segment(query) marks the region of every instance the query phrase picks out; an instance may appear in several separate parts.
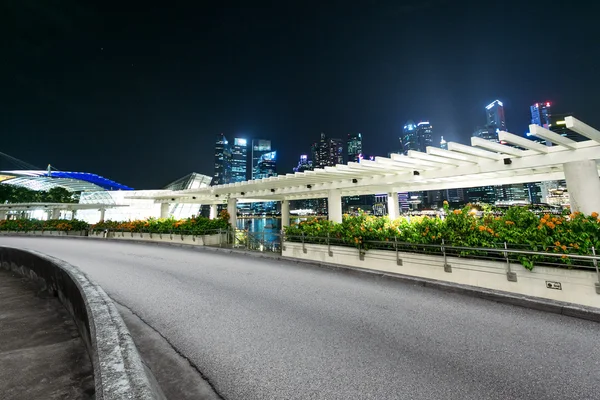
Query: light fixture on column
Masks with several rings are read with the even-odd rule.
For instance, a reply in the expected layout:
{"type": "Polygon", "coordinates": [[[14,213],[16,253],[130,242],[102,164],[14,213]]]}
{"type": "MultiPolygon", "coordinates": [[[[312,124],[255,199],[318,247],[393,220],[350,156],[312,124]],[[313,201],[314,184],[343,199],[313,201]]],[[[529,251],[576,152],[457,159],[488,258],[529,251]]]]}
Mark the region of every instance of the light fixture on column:
{"type": "Polygon", "coordinates": [[[171,198],[171,201],[175,201],[175,199],[173,198],[171,198]]]}
{"type": "Polygon", "coordinates": [[[420,174],[420,172],[418,171],[413,171],[413,175],[415,176],[419,176],[420,174]]]}
{"type": "Polygon", "coordinates": [[[275,189],[271,189],[271,192],[275,192],[275,189]]]}
{"type": "Polygon", "coordinates": [[[196,196],[194,196],[191,198],[195,200],[196,198],[196,196]]]}
{"type": "Polygon", "coordinates": [[[219,196],[219,194],[215,194],[215,197],[218,198],[219,196]]]}
{"type": "Polygon", "coordinates": [[[313,187],[309,184],[308,184],[305,186],[309,189],[310,189],[313,187]]]}
{"type": "Polygon", "coordinates": [[[508,165],[512,164],[512,160],[509,158],[504,158],[504,165],[508,165]]]}
{"type": "Polygon", "coordinates": [[[245,192],[241,192],[241,195],[244,196],[245,194],[245,192]]]}
{"type": "Polygon", "coordinates": [[[352,181],[352,183],[358,183],[358,180],[355,178],[353,178],[352,181]]]}

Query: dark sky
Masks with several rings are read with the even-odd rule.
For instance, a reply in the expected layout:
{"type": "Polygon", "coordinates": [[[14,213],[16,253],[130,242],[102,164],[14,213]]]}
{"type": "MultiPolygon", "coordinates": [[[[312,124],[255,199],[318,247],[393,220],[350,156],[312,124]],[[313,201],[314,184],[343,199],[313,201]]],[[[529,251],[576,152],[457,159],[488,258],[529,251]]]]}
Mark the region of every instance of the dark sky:
{"type": "Polygon", "coordinates": [[[505,103],[508,129],[520,135],[527,131],[530,103],[551,100],[555,112],[570,112],[591,125],[600,126],[600,30],[596,21],[600,6],[581,1],[358,1],[233,1],[92,2],[80,0],[3,0],[0,6],[0,151],[44,168],[49,162],[62,170],[93,172],[137,188],[157,188],[191,171],[213,174],[214,136],[221,132],[229,136],[270,138],[279,154],[279,173],[290,172],[299,155],[307,152],[321,131],[331,136],[345,138],[350,131],[363,133],[365,154],[383,155],[396,150],[404,121],[429,119],[435,130],[435,142],[442,133],[446,139],[467,142],[476,125],[485,123],[484,106],[498,97],[505,103]]]}

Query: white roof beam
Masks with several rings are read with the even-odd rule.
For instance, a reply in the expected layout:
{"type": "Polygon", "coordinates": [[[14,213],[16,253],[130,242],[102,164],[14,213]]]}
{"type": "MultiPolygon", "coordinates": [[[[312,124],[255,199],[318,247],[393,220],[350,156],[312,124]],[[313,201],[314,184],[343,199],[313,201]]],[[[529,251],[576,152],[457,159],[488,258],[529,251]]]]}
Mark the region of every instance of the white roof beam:
{"type": "Polygon", "coordinates": [[[449,142],[448,147],[449,151],[471,155],[477,157],[483,158],[496,161],[502,160],[504,157],[500,154],[493,152],[461,144],[454,142],[449,142]]]}
{"type": "Polygon", "coordinates": [[[429,154],[420,152],[419,151],[409,150],[408,155],[409,158],[417,159],[427,161],[432,163],[436,163],[440,166],[448,166],[446,165],[459,166],[465,163],[454,159],[450,159],[429,154]]]}
{"type": "Polygon", "coordinates": [[[565,118],[566,127],[571,130],[578,133],[583,136],[600,144],[600,131],[599,131],[571,116],[565,118]]]}
{"type": "Polygon", "coordinates": [[[537,153],[548,153],[549,146],[544,145],[522,137],[513,134],[505,131],[499,131],[498,136],[499,140],[507,142],[529,150],[531,150],[537,153]]]}
{"type": "Polygon", "coordinates": [[[544,128],[538,125],[530,124],[529,127],[531,134],[551,142],[555,144],[563,146],[570,149],[577,149],[577,142],[544,128]]]}
{"type": "Polygon", "coordinates": [[[391,154],[391,158],[393,161],[402,163],[410,166],[412,165],[414,169],[437,169],[446,164],[439,164],[441,163],[427,161],[420,159],[411,158],[407,156],[398,154],[391,154]]]}
{"type": "Polygon", "coordinates": [[[521,157],[524,155],[524,151],[519,149],[504,145],[477,137],[471,137],[471,144],[474,146],[481,147],[493,151],[510,155],[516,157],[521,157]]]}
{"type": "Polygon", "coordinates": [[[464,162],[473,163],[478,163],[482,160],[473,156],[461,153],[458,153],[443,149],[430,146],[427,146],[426,149],[427,154],[431,154],[431,155],[453,159],[464,162]]]}

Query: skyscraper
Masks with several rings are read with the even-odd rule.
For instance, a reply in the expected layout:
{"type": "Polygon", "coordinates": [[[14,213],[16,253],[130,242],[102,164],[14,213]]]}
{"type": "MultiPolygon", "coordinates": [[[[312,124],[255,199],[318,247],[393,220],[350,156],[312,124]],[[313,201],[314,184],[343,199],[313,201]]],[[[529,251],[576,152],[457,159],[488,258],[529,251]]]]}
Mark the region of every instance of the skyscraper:
{"type": "Polygon", "coordinates": [[[531,115],[531,123],[537,125],[541,126],[547,129],[551,123],[551,102],[543,102],[534,104],[530,107],[531,115]]]}
{"type": "Polygon", "coordinates": [[[232,183],[245,181],[248,179],[247,174],[247,140],[240,138],[235,138],[234,141],[233,146],[231,146],[231,178],[229,183],[232,183]]]}
{"type": "Polygon", "coordinates": [[[442,135],[441,137],[440,144],[440,148],[446,150],[447,150],[448,147],[447,142],[443,137],[442,135]]]}
{"type": "Polygon", "coordinates": [[[313,166],[316,168],[323,168],[326,166],[333,166],[344,163],[344,154],[343,141],[340,139],[329,138],[323,133],[321,133],[319,141],[314,143],[311,147],[313,166]]]}
{"type": "Polygon", "coordinates": [[[403,128],[403,135],[400,140],[403,147],[404,154],[407,154],[409,150],[419,150],[418,142],[417,137],[417,127],[413,121],[409,119],[403,128]]]}
{"type": "Polygon", "coordinates": [[[276,168],[277,154],[276,150],[262,154],[259,158],[256,167],[253,179],[262,179],[277,176],[276,168]]]}
{"type": "Polygon", "coordinates": [[[588,140],[587,138],[583,136],[578,133],[571,130],[566,127],[565,117],[569,116],[573,116],[573,113],[568,113],[566,114],[558,114],[550,116],[550,123],[548,129],[564,137],[568,138],[577,142],[580,142],[588,140]]]}
{"type": "Polygon", "coordinates": [[[271,140],[256,139],[252,139],[252,166],[251,176],[252,180],[259,179],[256,175],[260,174],[259,169],[259,162],[261,161],[261,157],[265,154],[271,152],[271,140]]]}
{"type": "Polygon", "coordinates": [[[348,162],[359,162],[360,157],[362,153],[362,137],[361,133],[354,133],[352,134],[348,134],[347,145],[348,162]]]}
{"type": "Polygon", "coordinates": [[[313,165],[311,160],[309,160],[307,155],[301,155],[297,167],[294,167],[293,171],[296,172],[304,172],[308,170],[314,170],[313,165]]]}
{"type": "Polygon", "coordinates": [[[506,125],[504,107],[502,102],[496,99],[495,101],[486,106],[487,127],[491,127],[497,131],[506,131],[506,125]]]}
{"type": "Polygon", "coordinates": [[[418,150],[425,153],[428,146],[432,146],[433,142],[432,136],[433,132],[433,126],[427,121],[423,121],[418,123],[416,128],[417,134],[418,150]]]}
{"type": "Polygon", "coordinates": [[[231,151],[229,143],[223,133],[217,135],[215,149],[214,177],[212,181],[212,185],[220,185],[229,183],[231,178],[231,151]]]}

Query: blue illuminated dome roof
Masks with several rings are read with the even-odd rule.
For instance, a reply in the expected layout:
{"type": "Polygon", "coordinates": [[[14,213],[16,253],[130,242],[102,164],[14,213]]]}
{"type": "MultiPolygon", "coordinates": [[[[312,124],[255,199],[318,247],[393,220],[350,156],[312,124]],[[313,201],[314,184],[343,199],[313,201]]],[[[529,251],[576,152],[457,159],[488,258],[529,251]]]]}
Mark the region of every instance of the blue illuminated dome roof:
{"type": "Polygon", "coordinates": [[[57,187],[62,187],[70,191],[75,192],[104,191],[133,190],[132,188],[103,177],[92,173],[55,171],[50,172],[42,170],[16,170],[12,171],[0,171],[0,183],[24,187],[34,190],[48,190],[57,187]]]}

